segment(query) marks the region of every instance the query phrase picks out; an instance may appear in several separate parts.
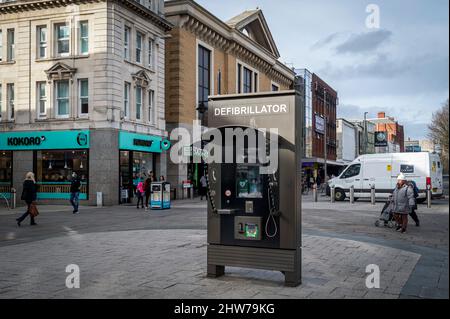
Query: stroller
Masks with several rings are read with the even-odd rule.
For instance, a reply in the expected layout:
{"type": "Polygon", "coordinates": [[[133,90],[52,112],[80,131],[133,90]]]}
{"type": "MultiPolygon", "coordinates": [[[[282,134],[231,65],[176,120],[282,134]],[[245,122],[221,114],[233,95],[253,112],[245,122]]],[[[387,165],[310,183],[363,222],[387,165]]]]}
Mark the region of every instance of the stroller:
{"type": "Polygon", "coordinates": [[[380,227],[384,226],[385,227],[393,228],[397,225],[396,224],[392,207],[393,202],[392,199],[392,195],[391,195],[388,200],[385,204],[381,212],[380,217],[375,223],[375,227],[380,227]]]}

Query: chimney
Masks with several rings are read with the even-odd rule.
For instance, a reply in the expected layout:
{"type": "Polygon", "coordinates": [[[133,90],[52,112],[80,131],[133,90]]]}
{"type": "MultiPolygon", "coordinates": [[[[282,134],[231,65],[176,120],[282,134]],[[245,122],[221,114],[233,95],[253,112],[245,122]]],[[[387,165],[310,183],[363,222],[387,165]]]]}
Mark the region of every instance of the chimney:
{"type": "Polygon", "coordinates": [[[385,118],[386,116],[385,112],[378,112],[378,118],[385,118]]]}

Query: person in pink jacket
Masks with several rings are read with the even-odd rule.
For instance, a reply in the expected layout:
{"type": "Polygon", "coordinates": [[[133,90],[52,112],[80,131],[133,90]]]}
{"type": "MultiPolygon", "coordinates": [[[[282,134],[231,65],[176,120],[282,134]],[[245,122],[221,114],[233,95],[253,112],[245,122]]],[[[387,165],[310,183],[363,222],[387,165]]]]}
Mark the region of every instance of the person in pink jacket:
{"type": "Polygon", "coordinates": [[[141,181],[140,181],[137,186],[136,190],[137,200],[138,198],[137,205],[137,209],[139,209],[139,204],[141,204],[141,207],[143,210],[144,206],[144,194],[145,192],[144,187],[144,183],[141,181]]]}

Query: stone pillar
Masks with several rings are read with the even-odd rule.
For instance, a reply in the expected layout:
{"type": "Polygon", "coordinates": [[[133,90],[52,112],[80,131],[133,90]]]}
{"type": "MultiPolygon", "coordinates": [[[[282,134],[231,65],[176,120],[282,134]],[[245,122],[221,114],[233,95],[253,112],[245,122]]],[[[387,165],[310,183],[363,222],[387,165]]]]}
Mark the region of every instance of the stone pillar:
{"type": "Polygon", "coordinates": [[[111,129],[97,129],[95,130],[91,130],[90,136],[89,169],[89,205],[96,205],[97,196],[97,192],[103,192],[103,205],[108,206],[119,204],[119,144],[118,131],[111,129]]]}
{"type": "Polygon", "coordinates": [[[33,171],[33,151],[13,151],[13,186],[17,192],[17,206],[23,206],[26,204],[20,200],[22,192],[23,186],[23,182],[25,178],[26,173],[33,171]]]}

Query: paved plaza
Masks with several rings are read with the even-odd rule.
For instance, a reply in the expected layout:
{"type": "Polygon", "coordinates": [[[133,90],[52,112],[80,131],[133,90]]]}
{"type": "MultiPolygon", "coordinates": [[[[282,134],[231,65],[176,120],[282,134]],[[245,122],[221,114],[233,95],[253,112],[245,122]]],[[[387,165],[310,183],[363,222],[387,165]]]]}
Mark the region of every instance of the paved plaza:
{"type": "Polygon", "coordinates": [[[20,229],[13,220],[22,210],[0,210],[0,298],[254,298],[258,299],[275,298],[448,298],[448,240],[449,209],[447,200],[435,201],[431,210],[422,204],[418,212],[422,222],[421,228],[410,224],[407,235],[385,228],[376,228],[374,224],[384,203],[373,206],[367,202],[358,202],[352,205],[348,202],[331,204],[322,196],[317,204],[306,196],[303,202],[303,284],[296,288],[283,287],[284,277],[279,272],[227,267],[226,276],[216,279],[206,278],[206,201],[176,201],[171,210],[146,212],[133,206],[97,207],[82,207],[80,215],[72,215],[69,206],[42,206],[37,226],[31,227],[25,221],[20,229]],[[66,266],[70,264],[77,264],[80,270],[80,289],[66,289],[66,266]],[[366,265],[377,264],[380,269],[380,289],[366,288],[366,265]]]}

